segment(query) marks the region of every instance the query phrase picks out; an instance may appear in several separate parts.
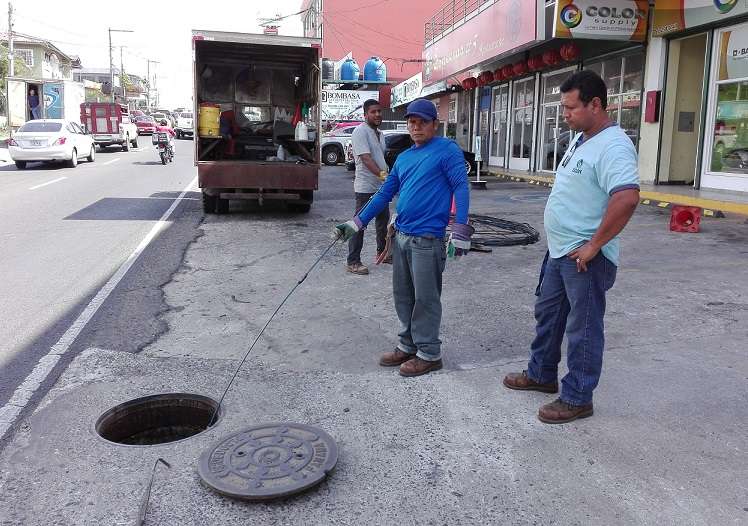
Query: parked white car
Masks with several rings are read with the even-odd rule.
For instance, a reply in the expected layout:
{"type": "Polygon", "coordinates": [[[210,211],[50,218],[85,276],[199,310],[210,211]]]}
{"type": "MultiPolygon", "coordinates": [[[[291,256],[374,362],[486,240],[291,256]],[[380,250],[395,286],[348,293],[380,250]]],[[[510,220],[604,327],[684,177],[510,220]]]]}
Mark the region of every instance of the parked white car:
{"type": "Polygon", "coordinates": [[[18,169],[25,169],[28,162],[43,161],[41,162],[63,161],[70,167],[76,167],[79,159],[85,158],[92,163],[95,159],[95,146],[92,136],[86,134],[78,123],[60,119],[31,120],[21,126],[8,142],[8,148],[10,156],[18,169]]]}
{"type": "Polygon", "coordinates": [[[185,112],[177,114],[177,122],[175,130],[177,139],[180,139],[187,136],[192,138],[194,133],[193,122],[193,114],[190,112],[185,112]]]}

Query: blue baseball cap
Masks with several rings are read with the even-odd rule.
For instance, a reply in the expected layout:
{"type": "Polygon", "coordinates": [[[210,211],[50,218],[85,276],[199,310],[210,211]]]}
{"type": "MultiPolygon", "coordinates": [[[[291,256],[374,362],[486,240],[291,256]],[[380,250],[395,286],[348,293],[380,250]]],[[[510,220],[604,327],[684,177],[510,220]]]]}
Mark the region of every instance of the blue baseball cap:
{"type": "Polygon", "coordinates": [[[434,103],[430,100],[421,98],[422,99],[417,99],[409,104],[405,116],[406,119],[411,116],[416,116],[428,121],[433,121],[437,119],[437,109],[434,103]]]}

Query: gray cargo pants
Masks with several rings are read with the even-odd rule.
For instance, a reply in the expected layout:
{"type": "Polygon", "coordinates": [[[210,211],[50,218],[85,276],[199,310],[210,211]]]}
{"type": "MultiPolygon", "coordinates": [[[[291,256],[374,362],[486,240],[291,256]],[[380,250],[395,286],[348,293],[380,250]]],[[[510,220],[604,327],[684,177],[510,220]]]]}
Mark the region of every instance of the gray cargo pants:
{"type": "Polygon", "coordinates": [[[415,354],[423,360],[432,361],[441,359],[441,342],[439,335],[441,316],[441,305],[442,277],[446,261],[446,247],[443,239],[430,236],[426,237],[412,236],[398,232],[395,237],[392,249],[393,263],[393,293],[396,312],[401,325],[398,348],[406,353],[415,354]]]}

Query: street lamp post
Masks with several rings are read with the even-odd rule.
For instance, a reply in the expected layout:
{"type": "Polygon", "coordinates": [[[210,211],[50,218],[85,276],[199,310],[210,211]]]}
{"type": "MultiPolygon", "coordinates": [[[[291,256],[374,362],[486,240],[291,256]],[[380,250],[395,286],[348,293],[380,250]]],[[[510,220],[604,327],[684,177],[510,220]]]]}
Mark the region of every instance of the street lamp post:
{"type": "Polygon", "coordinates": [[[151,109],[150,100],[151,85],[150,66],[151,63],[156,64],[160,64],[160,62],[153,60],[147,59],[147,89],[146,93],[147,105],[149,111],[151,109]]]}
{"type": "Polygon", "coordinates": [[[115,97],[114,82],[114,67],[112,51],[112,32],[129,33],[135,32],[131,30],[113,29],[108,27],[109,37],[109,47],[110,69],[110,82],[112,90],[111,96],[112,102],[116,101],[115,97]]]}

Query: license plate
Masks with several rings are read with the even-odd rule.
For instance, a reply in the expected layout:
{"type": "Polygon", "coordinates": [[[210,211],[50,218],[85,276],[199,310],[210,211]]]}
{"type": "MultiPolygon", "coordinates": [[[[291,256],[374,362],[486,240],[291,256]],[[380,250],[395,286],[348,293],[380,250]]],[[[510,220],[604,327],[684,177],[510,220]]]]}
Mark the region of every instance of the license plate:
{"type": "Polygon", "coordinates": [[[158,149],[160,153],[161,152],[165,151],[165,147],[160,146],[158,149]]]}
{"type": "Polygon", "coordinates": [[[42,146],[44,142],[45,141],[39,140],[31,140],[31,146],[42,146]]]}

